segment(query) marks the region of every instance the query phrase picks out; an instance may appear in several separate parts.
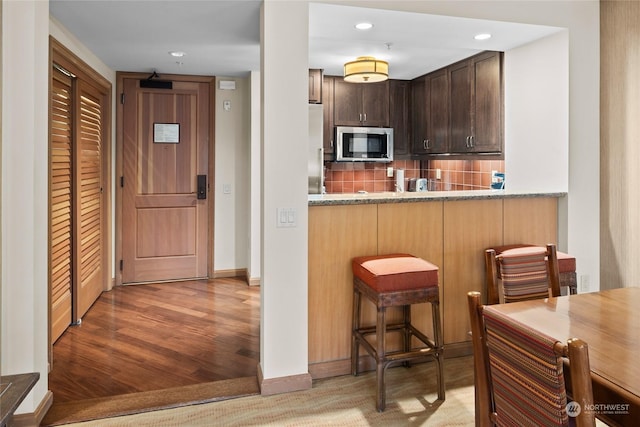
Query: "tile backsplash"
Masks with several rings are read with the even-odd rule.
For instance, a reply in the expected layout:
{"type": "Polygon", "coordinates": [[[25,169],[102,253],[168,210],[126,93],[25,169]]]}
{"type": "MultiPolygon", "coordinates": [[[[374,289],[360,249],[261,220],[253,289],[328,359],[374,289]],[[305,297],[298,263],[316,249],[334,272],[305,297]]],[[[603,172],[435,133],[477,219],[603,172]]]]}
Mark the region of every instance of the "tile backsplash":
{"type": "Polygon", "coordinates": [[[500,160],[431,160],[427,161],[413,160],[397,160],[390,163],[356,162],[325,162],[325,185],[327,193],[354,193],[359,191],[376,192],[395,191],[396,169],[404,169],[405,180],[412,178],[427,178],[429,182],[429,190],[434,191],[477,190],[491,189],[491,175],[492,171],[504,172],[504,161],[500,160]],[[394,171],[392,178],[387,176],[387,170],[391,166],[394,171]],[[437,178],[438,168],[440,172],[440,179],[437,178]]]}
{"type": "Polygon", "coordinates": [[[327,193],[354,193],[363,190],[369,192],[380,192],[395,191],[395,169],[405,169],[405,179],[421,177],[420,161],[414,160],[397,160],[390,163],[360,162],[329,162],[325,163],[325,185],[327,193]],[[387,170],[390,166],[394,169],[394,173],[392,177],[387,177],[387,170]]]}
{"type": "Polygon", "coordinates": [[[424,177],[428,178],[434,187],[430,187],[431,190],[438,191],[470,190],[484,190],[491,189],[491,179],[492,171],[504,173],[504,160],[431,160],[426,162],[425,168],[423,171],[424,177]],[[436,179],[439,168],[441,179],[436,179]]]}

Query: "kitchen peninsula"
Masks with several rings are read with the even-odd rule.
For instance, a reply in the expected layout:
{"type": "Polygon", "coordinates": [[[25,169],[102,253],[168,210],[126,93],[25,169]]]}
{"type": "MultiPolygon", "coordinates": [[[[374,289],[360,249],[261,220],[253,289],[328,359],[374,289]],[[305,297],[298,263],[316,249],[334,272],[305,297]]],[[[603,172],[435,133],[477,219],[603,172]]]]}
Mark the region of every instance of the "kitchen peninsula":
{"type": "MultiPolygon", "coordinates": [[[[521,192],[488,190],[484,191],[454,191],[450,192],[339,194],[309,195],[308,285],[309,289],[309,370],[314,378],[320,378],[348,374],[350,370],[352,283],[351,259],[357,256],[390,253],[409,253],[427,260],[440,267],[440,300],[446,358],[471,354],[468,319],[465,296],[468,291],[479,290],[486,296],[484,250],[489,247],[523,242],[535,244],[557,243],[557,224],[558,200],[567,193],[521,192]]],[[[430,306],[422,304],[412,310],[414,322],[430,334],[430,306]]],[[[375,323],[375,306],[366,303],[362,310],[369,324],[375,323]]],[[[390,321],[398,320],[399,310],[392,314],[390,321]]]]}

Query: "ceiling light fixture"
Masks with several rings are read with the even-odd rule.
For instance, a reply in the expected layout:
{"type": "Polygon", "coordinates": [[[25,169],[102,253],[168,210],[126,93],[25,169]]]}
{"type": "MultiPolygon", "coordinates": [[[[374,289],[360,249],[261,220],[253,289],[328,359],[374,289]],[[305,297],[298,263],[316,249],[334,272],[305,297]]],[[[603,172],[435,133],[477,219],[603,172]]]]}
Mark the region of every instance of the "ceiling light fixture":
{"type": "Polygon", "coordinates": [[[373,24],[367,22],[363,22],[355,25],[355,28],[361,30],[367,30],[372,28],[373,26],[373,24]]]}
{"type": "Polygon", "coordinates": [[[491,34],[487,33],[482,33],[474,36],[474,39],[477,40],[486,40],[491,38],[492,36],[491,34]]]}
{"type": "Polygon", "coordinates": [[[384,81],[388,79],[388,71],[389,67],[387,62],[382,60],[378,60],[373,57],[367,56],[357,57],[355,61],[348,62],[344,64],[344,80],[353,83],[371,83],[384,81]]]}
{"type": "Polygon", "coordinates": [[[170,51],[168,52],[171,56],[175,57],[180,58],[185,56],[186,54],[185,52],[181,51],[170,51]]]}

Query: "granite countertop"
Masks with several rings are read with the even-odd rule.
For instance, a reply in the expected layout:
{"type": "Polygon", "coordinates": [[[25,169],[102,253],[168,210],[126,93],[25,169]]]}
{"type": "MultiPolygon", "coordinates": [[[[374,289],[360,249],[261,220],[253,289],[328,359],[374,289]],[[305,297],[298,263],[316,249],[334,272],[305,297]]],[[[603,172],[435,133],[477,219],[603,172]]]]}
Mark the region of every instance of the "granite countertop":
{"type": "Polygon", "coordinates": [[[523,191],[494,190],[478,190],[474,191],[438,191],[416,192],[405,192],[401,193],[393,192],[365,193],[321,194],[308,194],[308,206],[362,204],[403,203],[425,201],[487,199],[520,198],[541,197],[564,197],[567,193],[563,192],[523,191]]]}

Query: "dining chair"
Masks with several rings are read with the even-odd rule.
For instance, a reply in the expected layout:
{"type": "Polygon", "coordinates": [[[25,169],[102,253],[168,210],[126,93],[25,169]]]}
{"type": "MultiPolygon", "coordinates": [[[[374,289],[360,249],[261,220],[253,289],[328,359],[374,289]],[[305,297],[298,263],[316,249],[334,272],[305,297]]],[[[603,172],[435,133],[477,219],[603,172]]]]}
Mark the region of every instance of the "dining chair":
{"type": "Polygon", "coordinates": [[[494,249],[486,249],[485,256],[487,295],[488,304],[506,303],[532,299],[561,296],[558,262],[556,246],[550,243],[544,247],[523,247],[509,250],[497,255],[494,249]]]}
{"type": "Polygon", "coordinates": [[[588,355],[588,346],[582,340],[575,338],[562,343],[499,312],[489,305],[482,305],[480,292],[468,292],[468,302],[474,359],[476,425],[481,427],[498,425],[537,426],[568,426],[570,417],[574,419],[577,427],[595,426],[594,412],[589,410],[593,404],[593,396],[588,355]],[[568,400],[565,376],[570,377],[570,386],[572,400],[568,400]],[[563,371],[569,365],[568,372],[563,371]]]}

